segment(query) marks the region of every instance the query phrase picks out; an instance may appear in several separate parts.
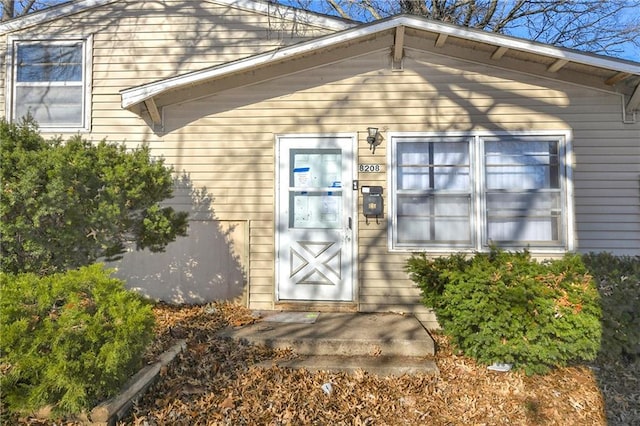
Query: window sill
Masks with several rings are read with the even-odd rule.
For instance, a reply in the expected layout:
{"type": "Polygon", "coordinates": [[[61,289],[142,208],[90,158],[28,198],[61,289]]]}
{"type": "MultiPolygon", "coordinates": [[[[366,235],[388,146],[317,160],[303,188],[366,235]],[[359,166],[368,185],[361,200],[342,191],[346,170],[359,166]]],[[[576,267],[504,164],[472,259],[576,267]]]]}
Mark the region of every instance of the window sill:
{"type": "Polygon", "coordinates": [[[66,127],[39,127],[38,130],[41,134],[67,134],[90,133],[90,129],[82,127],[72,127],[74,128],[66,127]]]}
{"type": "MultiPolygon", "coordinates": [[[[412,248],[406,248],[389,248],[387,252],[400,254],[405,253],[424,253],[436,256],[450,255],[456,253],[466,253],[470,254],[477,253],[486,253],[490,252],[490,247],[484,247],[480,249],[462,248],[457,248],[453,247],[449,248],[420,248],[416,247],[412,248]]],[[[501,250],[510,251],[522,251],[526,249],[535,257],[545,256],[550,255],[554,256],[563,255],[571,251],[566,248],[538,248],[516,247],[500,247],[501,250]]]]}

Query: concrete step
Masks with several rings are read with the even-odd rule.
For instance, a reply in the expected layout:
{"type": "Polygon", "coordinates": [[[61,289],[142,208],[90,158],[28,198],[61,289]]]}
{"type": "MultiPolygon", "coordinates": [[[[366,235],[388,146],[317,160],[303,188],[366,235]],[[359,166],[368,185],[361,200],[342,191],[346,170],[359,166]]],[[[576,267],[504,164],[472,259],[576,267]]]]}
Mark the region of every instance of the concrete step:
{"type": "Polygon", "coordinates": [[[277,349],[291,349],[298,355],[326,356],[383,357],[427,357],[435,354],[435,346],[432,338],[417,319],[411,315],[347,313],[320,313],[313,323],[301,322],[285,322],[269,321],[268,317],[260,321],[240,328],[224,330],[223,335],[236,339],[242,339],[254,344],[277,349]]]}
{"type": "Polygon", "coordinates": [[[407,374],[440,374],[434,360],[421,357],[393,356],[345,356],[327,355],[323,356],[311,355],[305,355],[293,359],[280,361],[266,361],[258,365],[267,368],[276,365],[283,368],[298,369],[302,368],[312,371],[320,371],[353,373],[359,370],[378,376],[399,376],[407,374]]]}

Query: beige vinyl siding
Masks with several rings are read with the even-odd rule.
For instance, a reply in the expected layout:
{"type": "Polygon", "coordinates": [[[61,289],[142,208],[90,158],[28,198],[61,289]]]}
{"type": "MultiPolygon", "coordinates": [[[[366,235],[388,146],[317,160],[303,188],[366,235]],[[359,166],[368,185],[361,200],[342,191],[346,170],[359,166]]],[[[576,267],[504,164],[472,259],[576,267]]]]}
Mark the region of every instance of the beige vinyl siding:
{"type": "MultiPolygon", "coordinates": [[[[493,67],[405,48],[404,71],[390,71],[388,49],[221,93],[215,96],[165,108],[164,134],[156,134],[137,115],[120,109],[119,89],[248,54],[270,48],[281,42],[279,38],[250,39],[250,34],[267,34],[268,20],[237,10],[226,10],[213,29],[208,18],[195,18],[202,33],[192,28],[183,34],[201,35],[187,52],[176,52],[164,42],[180,38],[186,24],[178,7],[168,26],[152,18],[140,21],[141,3],[134,2],[121,7],[131,16],[103,28],[99,25],[110,10],[106,7],[74,18],[86,22],[83,32],[95,32],[92,138],[127,142],[131,147],[145,142],[180,174],[186,174],[188,186],[208,192],[210,203],[206,211],[198,211],[184,194],[174,200],[175,205],[216,221],[246,223],[249,247],[245,273],[250,286],[249,305],[256,309],[270,309],[274,302],[275,260],[274,198],[275,194],[275,136],[279,134],[359,132],[358,163],[383,164],[383,173],[358,175],[361,185],[383,185],[385,204],[388,208],[391,192],[387,185],[387,132],[406,132],[571,130],[573,134],[576,246],[581,252],[604,248],[619,253],[640,254],[640,204],[638,176],[640,172],[640,124],[623,124],[620,96],[499,68],[499,60],[493,67]],[[374,154],[368,148],[365,131],[368,126],[378,126],[384,139],[374,154]],[[149,22],[164,29],[155,48],[149,22]],[[220,45],[205,35],[215,31],[220,45]],[[137,21],[144,30],[134,36],[137,21]],[[117,42],[107,34],[119,36],[117,42]]],[[[361,196],[358,192],[358,259],[357,302],[361,311],[394,311],[414,313],[427,324],[436,324],[429,310],[421,306],[419,292],[403,271],[408,254],[388,252],[387,216],[378,224],[361,216],[361,196]]],[[[66,30],[69,20],[55,22],[61,32],[66,30]]],[[[317,35],[323,29],[314,28],[303,36],[317,35]]]]}
{"type": "Polygon", "coordinates": [[[581,251],[608,251],[620,254],[639,254],[640,250],[640,124],[624,125],[619,121],[605,121],[601,112],[605,104],[601,101],[595,103],[590,122],[586,121],[581,123],[574,133],[574,143],[575,165],[574,174],[577,248],[581,251]]]}
{"type": "MultiPolygon", "coordinates": [[[[141,84],[220,64],[333,32],[329,29],[299,21],[295,22],[210,2],[172,1],[146,3],[135,0],[118,2],[16,32],[9,35],[26,39],[38,37],[47,38],[93,35],[92,82],[92,132],[85,137],[95,140],[125,141],[131,148],[147,142],[151,147],[154,155],[165,158],[180,176],[186,176],[186,182],[177,188],[170,203],[178,209],[189,211],[193,222],[209,223],[216,228],[225,224],[244,224],[250,249],[240,258],[246,281],[252,281],[251,305],[260,308],[271,308],[273,301],[274,252],[273,201],[273,136],[256,129],[237,132],[237,128],[215,129],[195,126],[188,131],[163,138],[155,134],[139,117],[121,108],[120,90],[141,84]],[[192,189],[207,192],[211,203],[194,204],[192,189]],[[229,222],[228,217],[241,218],[229,222]]],[[[3,65],[0,86],[0,107],[4,113],[6,91],[3,65]]],[[[0,54],[5,55],[8,39],[7,34],[0,36],[0,54]]],[[[207,255],[219,257],[214,253],[202,253],[204,261],[207,255]]],[[[237,239],[235,228],[230,235],[237,239]]]]}
{"type": "MultiPolygon", "coordinates": [[[[405,58],[405,72],[392,72],[387,68],[387,52],[377,52],[350,60],[220,94],[182,105],[166,107],[166,124],[170,131],[162,143],[162,151],[187,167],[186,158],[195,158],[197,149],[234,153],[246,148],[250,153],[242,184],[262,182],[266,194],[247,198],[242,196],[217,199],[213,206],[216,214],[230,220],[245,214],[262,225],[257,230],[251,225],[250,265],[251,305],[263,308],[273,303],[274,257],[273,205],[265,201],[274,194],[274,166],[270,171],[264,166],[273,160],[275,134],[359,132],[358,163],[384,164],[383,173],[358,175],[361,185],[381,185],[385,187],[385,205],[391,195],[387,183],[387,139],[372,153],[367,145],[365,131],[368,126],[380,127],[384,139],[387,131],[397,132],[495,130],[572,130],[575,162],[574,185],[578,250],[589,251],[605,246],[622,251],[638,252],[632,245],[640,240],[637,218],[640,211],[638,196],[638,124],[623,124],[619,96],[476,64],[439,57],[429,59],[417,52],[410,53],[420,59],[420,66],[409,58],[405,58]],[[179,146],[188,147],[189,157],[179,156],[179,146]],[[236,210],[221,204],[228,201],[237,204],[236,210]],[[602,196],[608,198],[607,202],[597,200],[602,196]]],[[[419,303],[419,292],[403,271],[408,253],[389,253],[386,218],[377,225],[373,219],[367,225],[361,214],[361,199],[359,195],[358,218],[358,304],[361,311],[391,311],[413,312],[427,324],[435,325],[433,315],[419,303]]],[[[198,175],[212,188],[231,190],[241,182],[213,180],[214,168],[208,175],[198,175]]],[[[201,171],[202,163],[200,159],[187,166],[201,171]]]]}
{"type": "MultiPolygon", "coordinates": [[[[127,135],[140,135],[143,130],[137,126],[145,125],[133,114],[121,110],[119,90],[223,63],[275,49],[334,31],[300,21],[295,23],[289,20],[206,1],[181,0],[157,2],[142,2],[135,0],[122,0],[63,18],[0,36],[0,55],[5,55],[9,36],[26,38],[84,36],[93,34],[92,123],[94,132],[104,134],[103,127],[113,128],[116,121],[122,131],[107,132],[115,137],[127,135]]],[[[0,112],[5,113],[5,78],[6,66],[2,66],[0,85],[0,112]]]]}

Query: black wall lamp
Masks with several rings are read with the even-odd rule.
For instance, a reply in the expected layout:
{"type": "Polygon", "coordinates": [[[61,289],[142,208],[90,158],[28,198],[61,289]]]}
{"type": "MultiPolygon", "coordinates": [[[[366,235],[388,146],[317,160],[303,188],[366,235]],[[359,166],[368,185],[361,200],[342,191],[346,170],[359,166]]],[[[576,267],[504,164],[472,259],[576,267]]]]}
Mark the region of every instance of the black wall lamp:
{"type": "Polygon", "coordinates": [[[378,132],[378,128],[374,127],[368,127],[367,130],[367,142],[368,142],[370,146],[370,150],[372,150],[374,154],[375,152],[375,148],[379,133],[378,132]]]}

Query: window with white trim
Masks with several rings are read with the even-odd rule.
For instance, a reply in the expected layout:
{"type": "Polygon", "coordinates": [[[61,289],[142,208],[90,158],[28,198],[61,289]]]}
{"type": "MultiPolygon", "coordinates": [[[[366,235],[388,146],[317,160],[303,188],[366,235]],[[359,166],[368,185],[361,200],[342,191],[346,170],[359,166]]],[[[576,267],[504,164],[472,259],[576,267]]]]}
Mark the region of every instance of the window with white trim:
{"type": "Polygon", "coordinates": [[[505,247],[567,250],[567,191],[565,181],[565,135],[522,135],[471,134],[451,136],[446,135],[420,136],[392,135],[390,153],[392,166],[390,180],[391,196],[391,249],[432,249],[437,250],[458,249],[480,250],[492,244],[505,247]]]}
{"type": "Polygon", "coordinates": [[[43,130],[70,130],[87,129],[88,123],[87,59],[86,40],[76,39],[74,40],[14,40],[12,46],[12,88],[11,105],[12,119],[17,120],[29,114],[35,119],[43,130]]]}

